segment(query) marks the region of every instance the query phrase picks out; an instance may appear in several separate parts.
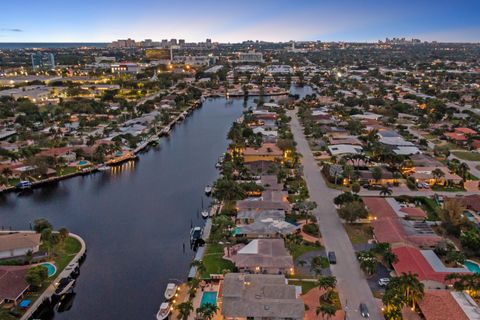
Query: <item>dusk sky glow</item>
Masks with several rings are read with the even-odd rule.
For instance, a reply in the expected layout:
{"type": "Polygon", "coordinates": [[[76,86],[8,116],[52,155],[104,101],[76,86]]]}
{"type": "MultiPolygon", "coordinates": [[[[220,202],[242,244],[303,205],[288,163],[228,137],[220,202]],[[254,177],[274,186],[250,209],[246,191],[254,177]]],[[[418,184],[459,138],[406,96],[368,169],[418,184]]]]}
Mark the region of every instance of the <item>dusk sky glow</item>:
{"type": "Polygon", "coordinates": [[[2,17],[0,21],[0,42],[109,42],[116,39],[129,37],[139,40],[147,38],[158,40],[169,38],[182,38],[188,42],[203,41],[207,38],[220,42],[238,42],[246,40],[282,41],[297,40],[348,41],[375,41],[389,37],[402,37],[451,42],[480,42],[480,0],[464,0],[456,1],[438,0],[434,1],[418,0],[393,1],[389,0],[337,0],[333,1],[313,0],[286,1],[282,0],[229,1],[209,0],[204,1],[112,0],[68,0],[48,0],[38,1],[28,0],[23,1],[2,1],[2,17]]]}

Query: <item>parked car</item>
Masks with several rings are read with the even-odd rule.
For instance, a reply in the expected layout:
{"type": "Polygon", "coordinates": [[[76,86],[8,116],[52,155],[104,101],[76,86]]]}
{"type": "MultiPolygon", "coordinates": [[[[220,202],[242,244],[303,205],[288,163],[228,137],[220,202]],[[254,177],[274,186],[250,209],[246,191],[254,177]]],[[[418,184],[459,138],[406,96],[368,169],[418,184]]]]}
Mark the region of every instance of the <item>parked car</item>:
{"type": "Polygon", "coordinates": [[[380,278],[378,282],[378,285],[382,287],[387,286],[390,281],[390,278],[380,278]]]}
{"type": "Polygon", "coordinates": [[[420,189],[424,188],[424,185],[421,183],[417,183],[417,188],[420,189]]]}
{"type": "Polygon", "coordinates": [[[362,317],[367,318],[369,318],[369,312],[367,307],[365,303],[360,303],[359,309],[362,316],[362,317]]]}
{"type": "Polygon", "coordinates": [[[328,259],[330,264],[335,264],[337,263],[336,258],[335,252],[331,251],[329,251],[328,254],[328,259]]]}

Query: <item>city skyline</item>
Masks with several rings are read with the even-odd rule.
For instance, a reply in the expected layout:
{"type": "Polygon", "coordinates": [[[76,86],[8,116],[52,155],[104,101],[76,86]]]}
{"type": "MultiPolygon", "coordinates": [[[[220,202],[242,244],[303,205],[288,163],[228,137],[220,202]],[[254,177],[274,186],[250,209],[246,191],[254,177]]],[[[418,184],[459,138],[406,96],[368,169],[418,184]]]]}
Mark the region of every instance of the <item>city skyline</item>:
{"type": "Polygon", "coordinates": [[[141,0],[133,3],[124,0],[95,2],[90,0],[65,4],[57,0],[48,0],[40,3],[29,1],[25,3],[10,2],[3,4],[4,15],[0,27],[0,42],[109,42],[120,38],[149,39],[181,38],[189,42],[205,41],[206,37],[218,42],[238,42],[249,40],[281,42],[293,40],[300,41],[322,40],[328,41],[371,42],[395,37],[418,38],[424,41],[455,42],[480,42],[480,23],[478,17],[480,3],[469,0],[452,5],[451,1],[437,1],[433,7],[430,1],[409,1],[398,3],[373,0],[362,4],[352,0],[332,1],[302,1],[296,2],[267,0],[262,2],[246,1],[234,4],[212,0],[200,2],[185,1],[180,4],[168,1],[141,0]]]}

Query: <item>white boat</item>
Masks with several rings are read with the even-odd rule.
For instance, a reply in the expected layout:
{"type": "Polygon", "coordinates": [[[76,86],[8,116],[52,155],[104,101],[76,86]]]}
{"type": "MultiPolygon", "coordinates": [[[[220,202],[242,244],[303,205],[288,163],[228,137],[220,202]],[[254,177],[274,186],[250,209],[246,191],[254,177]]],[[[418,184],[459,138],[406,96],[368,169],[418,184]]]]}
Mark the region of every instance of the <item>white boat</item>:
{"type": "Polygon", "coordinates": [[[206,195],[210,195],[212,192],[212,186],[208,185],[207,185],[204,190],[206,195]]]}
{"type": "Polygon", "coordinates": [[[160,306],[160,307],[157,313],[156,318],[158,320],[162,320],[166,319],[169,315],[172,309],[172,308],[168,302],[163,302],[160,306]]]}
{"type": "Polygon", "coordinates": [[[109,171],[110,169],[110,167],[103,165],[101,167],[100,165],[97,169],[100,171],[109,171]]]}
{"type": "Polygon", "coordinates": [[[167,300],[169,300],[176,296],[177,289],[177,285],[173,283],[168,283],[164,295],[167,300]]]}
{"type": "Polygon", "coordinates": [[[209,217],[209,211],[205,209],[206,210],[202,210],[201,213],[202,217],[206,219],[207,218],[209,217]]]}

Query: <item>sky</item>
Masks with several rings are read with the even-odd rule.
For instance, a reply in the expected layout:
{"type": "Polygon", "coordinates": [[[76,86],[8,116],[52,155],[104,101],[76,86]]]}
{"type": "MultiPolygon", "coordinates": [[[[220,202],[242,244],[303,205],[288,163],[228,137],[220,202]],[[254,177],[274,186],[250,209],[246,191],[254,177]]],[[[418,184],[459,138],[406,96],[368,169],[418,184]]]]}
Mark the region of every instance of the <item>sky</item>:
{"type": "Polygon", "coordinates": [[[175,38],[193,42],[205,41],[207,37],[217,42],[240,42],[246,40],[280,41],[305,40],[370,42],[395,37],[417,38],[428,41],[459,42],[480,42],[480,0],[234,0],[191,0],[185,1],[147,0],[0,0],[0,42],[108,42],[129,37],[137,40],[150,39],[157,40],[175,38]]]}

